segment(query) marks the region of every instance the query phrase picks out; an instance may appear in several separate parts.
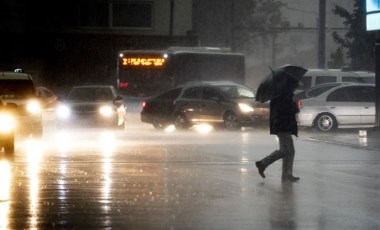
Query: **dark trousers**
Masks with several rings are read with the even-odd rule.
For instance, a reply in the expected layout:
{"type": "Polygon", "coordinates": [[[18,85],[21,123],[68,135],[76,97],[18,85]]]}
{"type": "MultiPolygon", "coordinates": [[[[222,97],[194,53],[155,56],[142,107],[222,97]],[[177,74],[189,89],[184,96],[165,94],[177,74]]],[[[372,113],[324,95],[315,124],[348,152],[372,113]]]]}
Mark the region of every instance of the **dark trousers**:
{"type": "Polygon", "coordinates": [[[282,168],[282,177],[290,176],[293,175],[293,166],[295,151],[294,145],[291,133],[289,132],[285,132],[283,133],[278,133],[277,136],[279,140],[279,150],[275,150],[269,155],[262,159],[261,162],[265,168],[266,167],[267,167],[274,162],[280,159],[284,160],[283,161],[282,168]]]}

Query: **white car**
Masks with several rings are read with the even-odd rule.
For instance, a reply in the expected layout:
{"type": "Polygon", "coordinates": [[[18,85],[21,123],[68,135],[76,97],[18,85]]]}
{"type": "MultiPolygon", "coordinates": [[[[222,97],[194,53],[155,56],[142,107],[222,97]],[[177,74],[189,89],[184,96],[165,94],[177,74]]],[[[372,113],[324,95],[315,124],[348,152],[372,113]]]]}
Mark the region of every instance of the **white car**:
{"type": "Polygon", "coordinates": [[[60,125],[78,124],[89,125],[96,125],[110,127],[116,127],[125,128],[126,114],[126,107],[123,102],[123,98],[116,93],[116,89],[110,85],[90,85],[86,86],[74,86],[64,100],[59,102],[57,109],[57,118],[60,125]]]}
{"type": "Polygon", "coordinates": [[[337,128],[369,128],[375,126],[375,107],[376,93],[374,84],[357,84],[353,83],[335,87],[326,91],[318,96],[312,98],[302,99],[297,101],[300,111],[297,118],[299,126],[313,127],[321,131],[331,131],[337,128]]]}

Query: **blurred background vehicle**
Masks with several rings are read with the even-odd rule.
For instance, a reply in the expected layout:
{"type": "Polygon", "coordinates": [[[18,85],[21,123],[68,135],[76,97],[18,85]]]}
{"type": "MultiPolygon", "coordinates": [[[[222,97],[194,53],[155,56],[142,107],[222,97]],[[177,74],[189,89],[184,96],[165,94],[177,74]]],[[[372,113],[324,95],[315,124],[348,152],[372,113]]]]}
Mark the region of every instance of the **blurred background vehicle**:
{"type": "Polygon", "coordinates": [[[41,136],[43,132],[42,118],[40,101],[38,99],[34,82],[32,78],[29,74],[21,72],[0,72],[0,97],[4,103],[14,103],[17,105],[17,109],[15,109],[14,114],[16,121],[16,131],[21,134],[24,134],[36,136],[41,136]]]}
{"type": "Polygon", "coordinates": [[[49,89],[43,86],[37,86],[36,89],[38,98],[40,99],[41,107],[43,109],[47,110],[54,109],[58,102],[58,97],[49,89]]]}
{"type": "Polygon", "coordinates": [[[43,126],[50,125],[50,123],[54,122],[56,112],[55,112],[57,104],[58,104],[58,97],[49,89],[43,86],[37,86],[36,89],[38,98],[41,105],[41,110],[43,121],[43,126]]]}
{"type": "Polygon", "coordinates": [[[173,124],[179,129],[186,129],[196,124],[210,124],[214,126],[221,126],[227,129],[237,129],[243,126],[252,126],[261,122],[269,119],[269,104],[264,104],[255,101],[255,91],[243,85],[229,81],[202,81],[200,82],[191,82],[172,89],[157,96],[146,99],[143,103],[143,108],[141,112],[141,121],[152,124],[155,128],[160,129],[173,124]]]}
{"type": "Polygon", "coordinates": [[[90,85],[86,86],[74,86],[70,91],[63,101],[60,101],[56,111],[57,113],[58,124],[61,125],[77,124],[81,125],[97,125],[109,127],[115,127],[124,128],[126,121],[126,107],[123,102],[123,98],[117,94],[116,89],[110,85],[90,85]]]}
{"type": "Polygon", "coordinates": [[[376,96],[374,84],[361,84],[351,83],[334,87],[315,97],[311,98],[303,99],[297,101],[301,112],[298,115],[298,121],[300,126],[313,127],[321,131],[331,131],[337,128],[358,128],[375,127],[375,102],[376,96]]]}
{"type": "Polygon", "coordinates": [[[297,89],[296,94],[302,91],[321,84],[328,83],[350,82],[375,84],[375,73],[367,71],[353,71],[342,69],[309,69],[304,75],[301,81],[300,87],[297,89]]]}
{"type": "Polygon", "coordinates": [[[140,50],[123,50],[118,53],[118,66],[116,75],[117,77],[118,91],[126,96],[138,96],[146,97],[156,95],[161,93],[181,84],[191,81],[226,80],[231,80],[242,84],[245,80],[245,54],[233,52],[229,48],[209,47],[185,47],[173,46],[166,49],[160,50],[148,48],[140,50]]]}

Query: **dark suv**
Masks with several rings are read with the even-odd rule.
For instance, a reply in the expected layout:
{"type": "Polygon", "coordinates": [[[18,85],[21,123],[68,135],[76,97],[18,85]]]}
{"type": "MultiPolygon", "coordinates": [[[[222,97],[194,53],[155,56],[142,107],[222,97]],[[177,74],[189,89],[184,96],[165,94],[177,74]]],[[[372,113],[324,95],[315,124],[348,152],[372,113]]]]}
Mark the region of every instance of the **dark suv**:
{"type": "Polygon", "coordinates": [[[143,108],[141,112],[141,122],[150,123],[156,128],[163,128],[169,124],[173,124],[178,128],[185,129],[190,127],[195,124],[207,123],[216,126],[222,126],[228,129],[236,129],[245,126],[251,126],[263,120],[268,120],[269,114],[269,110],[268,106],[255,101],[256,93],[251,89],[243,85],[228,81],[210,81],[191,83],[179,86],[155,97],[149,98],[143,102],[143,108]]]}

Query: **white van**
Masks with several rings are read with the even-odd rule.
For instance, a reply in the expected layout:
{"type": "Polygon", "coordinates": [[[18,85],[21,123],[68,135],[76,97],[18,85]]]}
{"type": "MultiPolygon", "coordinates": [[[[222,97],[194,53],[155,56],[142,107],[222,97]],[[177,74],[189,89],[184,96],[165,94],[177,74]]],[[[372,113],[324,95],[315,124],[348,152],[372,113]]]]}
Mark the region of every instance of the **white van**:
{"type": "Polygon", "coordinates": [[[366,71],[347,71],[340,69],[309,69],[304,75],[301,82],[300,86],[295,93],[297,93],[320,84],[326,83],[337,82],[348,82],[371,83],[375,84],[375,73],[366,71]]]}
{"type": "Polygon", "coordinates": [[[43,131],[42,122],[42,117],[40,103],[39,98],[37,97],[35,85],[32,78],[29,74],[20,72],[0,72],[0,96],[1,100],[5,103],[13,103],[17,105],[15,113],[16,119],[16,130],[23,134],[31,135],[36,136],[41,136],[43,131]]]}

